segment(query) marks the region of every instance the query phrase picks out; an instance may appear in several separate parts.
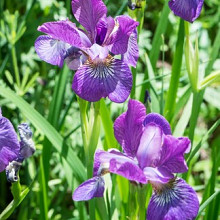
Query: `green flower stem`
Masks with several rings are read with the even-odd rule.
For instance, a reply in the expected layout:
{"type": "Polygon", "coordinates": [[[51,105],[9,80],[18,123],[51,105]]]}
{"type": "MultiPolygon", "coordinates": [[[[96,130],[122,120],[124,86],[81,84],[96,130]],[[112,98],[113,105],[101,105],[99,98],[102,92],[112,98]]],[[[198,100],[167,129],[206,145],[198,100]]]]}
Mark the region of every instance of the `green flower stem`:
{"type": "Polygon", "coordinates": [[[171,77],[169,88],[166,101],[165,108],[164,112],[166,117],[168,121],[171,121],[175,107],[176,101],[177,92],[179,84],[179,80],[181,71],[182,59],[183,52],[184,36],[184,22],[181,18],[179,26],[178,37],[176,45],[176,50],[174,55],[174,59],[172,64],[172,68],[171,77]]]}
{"type": "Polygon", "coordinates": [[[20,84],[21,86],[19,71],[17,61],[16,52],[15,45],[11,45],[11,51],[13,66],[15,75],[16,83],[18,87],[19,88],[20,88],[20,84]]]}
{"type": "Polygon", "coordinates": [[[19,180],[16,182],[12,183],[11,190],[14,200],[19,200],[20,199],[21,189],[20,181],[19,180]]]}
{"type": "MultiPolygon", "coordinates": [[[[86,113],[87,107],[87,102],[79,98],[78,97],[78,102],[80,107],[80,111],[81,125],[83,141],[84,149],[86,158],[87,172],[87,178],[91,178],[93,175],[93,163],[94,153],[96,149],[98,143],[100,132],[100,102],[93,103],[91,104],[90,115],[90,119],[89,124],[86,113]],[[87,126],[91,126],[91,129],[87,126]]],[[[89,201],[89,210],[90,218],[91,220],[95,219],[95,199],[93,199],[89,201]]]]}
{"type": "Polygon", "coordinates": [[[129,210],[128,211],[129,215],[129,219],[131,220],[135,220],[138,219],[138,214],[137,210],[138,212],[137,205],[137,195],[136,197],[137,191],[137,186],[130,182],[129,187],[129,202],[128,206],[129,210]]]}
{"type": "Polygon", "coordinates": [[[93,160],[95,151],[98,143],[100,132],[100,102],[96,102],[95,104],[94,102],[94,107],[93,112],[94,116],[93,120],[93,124],[91,132],[89,136],[88,148],[89,154],[89,158],[87,170],[88,174],[88,178],[91,178],[93,175],[93,160]]]}
{"type": "Polygon", "coordinates": [[[190,32],[189,31],[189,22],[185,21],[184,21],[185,35],[185,36],[189,36],[190,32]]]}
{"type": "Polygon", "coordinates": [[[162,73],[161,86],[161,90],[160,105],[160,114],[163,114],[164,108],[164,96],[163,98],[164,94],[164,68],[165,54],[164,45],[165,47],[164,35],[161,35],[162,41],[162,45],[163,49],[162,54],[162,73]]]}
{"type": "Polygon", "coordinates": [[[137,199],[139,206],[139,219],[146,219],[146,204],[147,192],[146,188],[147,190],[147,185],[140,185],[139,187],[138,185],[137,199]]]}
{"type": "MultiPolygon", "coordinates": [[[[19,205],[27,195],[29,192],[30,191],[29,188],[27,188],[19,194],[19,197],[14,198],[14,200],[10,203],[8,205],[3,211],[0,215],[0,219],[3,220],[9,219],[10,215],[14,212],[15,208],[19,206],[19,205]]],[[[17,194],[20,187],[20,183],[16,182],[17,183],[12,183],[16,185],[12,186],[13,189],[11,190],[14,191],[13,193],[14,193],[17,194]],[[16,191],[16,193],[15,192],[16,191]]]]}
{"type": "Polygon", "coordinates": [[[133,67],[132,66],[131,70],[133,78],[133,84],[131,92],[131,95],[130,95],[132,99],[135,99],[136,83],[136,74],[137,72],[135,68],[133,67]]]}
{"type": "Polygon", "coordinates": [[[88,138],[88,121],[86,113],[86,111],[88,103],[84,100],[78,97],[77,98],[79,104],[80,114],[81,126],[81,130],[83,142],[84,150],[86,159],[86,163],[88,163],[88,157],[89,159],[87,142],[88,138]]]}

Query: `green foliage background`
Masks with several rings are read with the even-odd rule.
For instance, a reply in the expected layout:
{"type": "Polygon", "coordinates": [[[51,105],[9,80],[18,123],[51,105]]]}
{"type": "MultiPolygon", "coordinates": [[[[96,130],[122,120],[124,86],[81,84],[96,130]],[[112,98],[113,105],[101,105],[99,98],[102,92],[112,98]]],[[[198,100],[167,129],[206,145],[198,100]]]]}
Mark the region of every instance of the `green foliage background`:
{"type": "MultiPolygon", "coordinates": [[[[29,122],[34,132],[34,140],[37,150],[34,156],[25,162],[20,172],[20,180],[23,190],[28,189],[28,192],[21,204],[11,214],[10,219],[88,219],[88,203],[72,201],[72,192],[78,185],[86,179],[85,157],[80,127],[80,118],[79,107],[76,96],[70,88],[74,73],[65,66],[61,69],[41,61],[35,52],[34,43],[39,34],[37,27],[45,22],[58,20],[67,18],[76,23],[71,11],[71,1],[39,0],[22,0],[12,1],[0,0],[0,104],[4,116],[11,120],[15,128],[22,122],[29,122]]],[[[220,92],[219,81],[206,88],[202,99],[201,106],[198,110],[198,118],[191,115],[196,114],[196,103],[201,95],[195,96],[191,91],[184,58],[183,56],[179,79],[175,82],[178,86],[176,103],[173,112],[168,116],[175,136],[189,136],[193,141],[193,149],[198,149],[190,160],[188,173],[183,176],[193,187],[197,192],[201,203],[200,219],[219,219],[220,211],[220,175],[220,129],[219,125],[220,115],[220,92]],[[189,122],[197,124],[193,129],[189,122]]],[[[179,19],[170,12],[168,18],[161,18],[164,2],[160,0],[156,1],[147,0],[144,15],[143,27],[139,35],[140,56],[136,71],[136,90],[132,97],[143,101],[143,92],[147,88],[150,92],[152,102],[148,104],[148,111],[164,113],[164,106],[166,109],[167,93],[170,86],[171,68],[175,56],[179,19]],[[154,45],[153,41],[157,28],[163,35],[163,40],[159,34],[154,45]],[[163,43],[156,48],[159,41],[163,43]],[[163,24],[158,28],[160,20],[163,24]],[[153,53],[158,50],[158,56],[153,53]]],[[[209,67],[209,73],[220,69],[220,55],[219,51],[220,31],[220,0],[210,0],[205,2],[201,15],[191,26],[191,40],[194,42],[198,35],[200,56],[199,77],[201,80],[209,67]]],[[[96,200],[96,219],[125,219],[131,206],[129,198],[129,182],[121,177],[112,175],[112,183],[109,176],[106,178],[109,198],[105,196],[106,208],[100,200],[96,200]]],[[[110,103],[109,100],[102,100],[100,114],[102,120],[101,129],[101,136],[98,141],[98,146],[105,149],[116,147],[120,149],[113,136],[112,123],[125,110],[127,105],[110,103]]],[[[0,214],[13,199],[10,188],[11,184],[6,181],[5,173],[0,173],[0,214]]],[[[128,13],[127,0],[105,0],[108,10],[108,14],[112,16],[128,13]]],[[[146,197],[149,201],[151,190],[148,186],[146,197]]]]}

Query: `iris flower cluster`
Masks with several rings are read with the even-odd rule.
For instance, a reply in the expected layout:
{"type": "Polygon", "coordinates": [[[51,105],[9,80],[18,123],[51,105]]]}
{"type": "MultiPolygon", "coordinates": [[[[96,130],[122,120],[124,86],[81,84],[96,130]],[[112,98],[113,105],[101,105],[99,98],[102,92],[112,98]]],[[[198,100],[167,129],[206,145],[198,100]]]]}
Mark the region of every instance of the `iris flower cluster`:
{"type": "Polygon", "coordinates": [[[0,172],[4,171],[5,170],[8,181],[13,182],[17,182],[18,178],[17,174],[24,160],[29,157],[35,152],[35,148],[34,144],[32,140],[32,133],[29,126],[25,123],[19,125],[18,128],[20,137],[20,141],[19,141],[16,133],[10,121],[6,118],[2,116],[1,109],[0,110],[0,172]]]}
{"type": "MultiPolygon", "coordinates": [[[[129,99],[128,110],[116,119],[114,126],[115,137],[124,151],[122,153],[116,149],[111,149],[107,152],[99,149],[95,151],[93,177],[80,185],[73,194],[73,201],[89,200],[95,197],[102,197],[105,190],[103,175],[110,173],[118,174],[137,184],[151,184],[154,190],[147,211],[147,220],[174,219],[194,219],[198,213],[199,203],[195,191],[182,179],[173,174],[186,172],[188,168],[183,156],[190,151],[191,144],[189,139],[185,137],[176,138],[172,135],[170,125],[163,116],[155,113],[146,114],[145,106],[140,102],[129,99]]],[[[68,20],[44,23],[37,29],[46,34],[38,37],[35,43],[35,49],[40,58],[48,63],[62,67],[65,61],[71,70],[76,70],[72,84],[73,91],[81,98],[94,103],[102,98],[108,97],[112,102],[121,103],[128,99],[132,86],[132,75],[129,66],[135,67],[138,59],[137,30],[138,23],[125,14],[115,18],[107,17],[107,8],[101,0],[72,0],[72,10],[76,19],[85,29],[80,28],[68,20]]],[[[168,4],[173,13],[187,21],[192,22],[200,15],[204,0],[170,0],[168,4]]],[[[17,144],[15,147],[17,152],[17,144]]]]}
{"type": "Polygon", "coordinates": [[[138,101],[129,99],[128,110],[118,117],[114,123],[114,131],[116,139],[122,147],[123,153],[115,149],[111,149],[107,152],[99,149],[95,152],[94,160],[93,177],[80,185],[75,191],[73,195],[73,200],[78,201],[89,200],[95,197],[102,197],[104,192],[105,186],[103,176],[107,173],[112,173],[120,175],[133,182],[144,184],[151,184],[154,190],[153,194],[150,201],[147,212],[147,220],[175,219],[192,219],[196,217],[199,209],[199,202],[195,191],[183,179],[175,177],[173,173],[181,173],[186,172],[188,168],[184,159],[184,154],[189,152],[191,145],[190,140],[186,137],[181,137],[177,138],[172,135],[170,125],[163,116],[155,113],[146,114],[146,110],[144,105],[138,101]]]}

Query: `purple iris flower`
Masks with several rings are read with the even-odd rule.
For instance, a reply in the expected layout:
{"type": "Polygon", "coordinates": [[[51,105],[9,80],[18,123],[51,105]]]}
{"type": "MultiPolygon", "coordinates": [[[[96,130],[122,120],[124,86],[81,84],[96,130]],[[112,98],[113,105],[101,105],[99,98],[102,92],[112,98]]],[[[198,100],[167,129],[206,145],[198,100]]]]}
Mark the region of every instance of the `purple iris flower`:
{"type": "Polygon", "coordinates": [[[18,140],[17,135],[10,121],[6,118],[2,116],[1,109],[0,110],[0,172],[4,171],[5,169],[11,161],[15,160],[18,157],[20,149],[20,145],[18,140]]]}
{"type": "Polygon", "coordinates": [[[29,157],[35,152],[35,148],[34,143],[32,139],[32,132],[29,126],[25,123],[20,124],[18,127],[19,131],[20,141],[19,141],[16,133],[11,123],[7,118],[3,117],[1,113],[1,108],[0,110],[0,172],[4,171],[5,170],[8,181],[13,182],[17,181],[19,179],[18,178],[17,174],[22,164],[23,160],[24,160],[29,157]]]}
{"type": "Polygon", "coordinates": [[[103,196],[104,186],[103,175],[107,173],[115,173],[137,183],[145,184],[150,183],[154,190],[148,207],[147,216],[147,220],[176,219],[192,219],[196,217],[199,208],[199,204],[197,196],[195,192],[183,179],[175,177],[173,173],[181,173],[186,172],[188,168],[184,158],[184,154],[189,152],[191,145],[190,140],[185,137],[181,137],[177,138],[172,135],[170,125],[163,116],[155,113],[146,114],[146,110],[144,105],[138,101],[129,99],[128,110],[117,118],[114,124],[114,132],[117,140],[123,148],[123,153],[115,149],[111,149],[107,152],[102,150],[97,150],[95,154],[93,175],[94,177],[86,181],[76,189],[73,195],[73,200],[78,201],[91,199],[95,197],[103,196]]]}
{"type": "Polygon", "coordinates": [[[65,60],[70,69],[77,70],[73,78],[72,88],[77,95],[82,98],[89,101],[94,102],[99,100],[103,97],[107,97],[114,102],[120,103],[125,101],[129,95],[132,87],[132,75],[128,65],[136,66],[138,56],[137,33],[136,27],[140,24],[126,15],[118,16],[114,19],[106,16],[107,12],[107,8],[101,0],[72,0],[72,10],[76,20],[86,29],[84,30],[76,27],[76,25],[68,20],[62,21],[44,23],[43,25],[38,27],[38,30],[46,34],[38,37],[35,43],[35,48],[37,53],[41,59],[53,65],[63,66],[65,60]],[[114,55],[121,55],[121,59],[114,58],[114,55]]]}
{"type": "Polygon", "coordinates": [[[171,10],[172,10],[174,14],[191,23],[198,18],[201,12],[204,0],[170,0],[169,2],[169,6],[171,10]]]}

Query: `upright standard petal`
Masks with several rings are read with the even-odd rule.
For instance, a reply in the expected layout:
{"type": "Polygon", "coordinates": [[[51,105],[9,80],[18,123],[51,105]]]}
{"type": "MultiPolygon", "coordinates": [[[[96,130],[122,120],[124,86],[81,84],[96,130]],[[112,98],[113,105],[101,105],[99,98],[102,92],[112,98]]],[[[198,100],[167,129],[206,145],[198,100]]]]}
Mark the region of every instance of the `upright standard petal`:
{"type": "Polygon", "coordinates": [[[150,220],[187,220],[192,220],[197,216],[199,208],[199,202],[195,191],[182,179],[175,179],[165,185],[160,185],[158,188],[153,185],[155,189],[150,201],[147,212],[147,219],[150,220]]]}
{"type": "Polygon", "coordinates": [[[187,21],[191,22],[191,23],[199,17],[199,15],[200,15],[204,0],[170,0],[169,2],[169,6],[170,8],[173,12],[176,15],[187,21]]]}
{"type": "Polygon", "coordinates": [[[72,10],[75,17],[80,24],[87,30],[91,40],[93,44],[95,42],[96,34],[96,26],[99,21],[101,18],[106,16],[107,10],[107,9],[102,0],[72,0],[72,10]]]}
{"type": "Polygon", "coordinates": [[[10,121],[6,118],[2,116],[1,111],[0,112],[0,172],[2,172],[6,167],[9,163],[17,158],[19,153],[20,147],[16,132],[15,131],[10,121]]]}
{"type": "Polygon", "coordinates": [[[72,88],[77,95],[86,100],[92,102],[99,101],[102,97],[106,97],[108,96],[110,100],[117,103],[121,103],[125,101],[128,97],[130,93],[132,86],[132,75],[130,70],[128,66],[123,61],[115,59],[109,56],[106,60],[102,61],[103,60],[92,61],[91,59],[87,60],[83,66],[79,68],[77,72],[75,73],[73,81],[72,88]]]}
{"type": "Polygon", "coordinates": [[[106,40],[105,44],[108,45],[109,50],[114,54],[123,54],[127,52],[128,47],[128,43],[130,36],[139,24],[139,23],[135,21],[128,16],[124,15],[116,17],[116,22],[114,30],[113,28],[113,33],[108,36],[110,37],[106,40]]]}
{"type": "Polygon", "coordinates": [[[38,31],[40,31],[49,35],[50,37],[56,39],[54,40],[59,40],[69,44],[76,47],[82,47],[84,46],[82,42],[84,42],[83,38],[79,35],[83,35],[83,33],[78,33],[81,32],[77,29],[76,25],[68,20],[65,21],[49,22],[48,22],[38,27],[38,31]]]}
{"type": "Polygon", "coordinates": [[[128,155],[132,157],[135,157],[140,141],[143,129],[143,123],[144,119],[146,116],[146,109],[144,105],[140,102],[135,100],[130,99],[128,105],[128,110],[116,119],[114,123],[114,133],[117,140],[121,145],[122,147],[124,152],[128,155]]]}
{"type": "Polygon", "coordinates": [[[96,176],[86,181],[79,186],[74,192],[72,197],[74,201],[86,201],[91,199],[95,197],[103,197],[104,190],[105,188],[105,184],[103,178],[99,176],[96,176]]]}
{"type": "Polygon", "coordinates": [[[97,150],[95,154],[94,165],[94,175],[101,175],[101,173],[106,171],[120,175],[128,179],[128,180],[135,181],[145,184],[146,180],[145,176],[143,172],[139,167],[134,159],[128,157],[115,149],[112,149],[107,152],[101,150],[97,150]]]}
{"type": "Polygon", "coordinates": [[[132,67],[136,67],[137,62],[139,55],[139,50],[137,42],[137,29],[135,29],[130,36],[128,42],[128,46],[127,51],[126,53],[122,55],[123,61],[129,65],[134,66],[132,67]]]}
{"type": "Polygon", "coordinates": [[[65,55],[67,50],[70,46],[70,45],[61,41],[53,39],[52,37],[45,35],[41,35],[43,36],[39,36],[35,42],[35,49],[39,57],[46,62],[49,63],[53,65],[57,65],[60,67],[64,66],[63,65],[65,55]]]}
{"type": "Polygon", "coordinates": [[[170,135],[172,134],[170,125],[169,124],[167,120],[161,115],[157,113],[151,113],[147,115],[143,123],[144,125],[145,126],[146,126],[151,123],[153,123],[160,127],[165,135],[170,135]]]}
{"type": "Polygon", "coordinates": [[[188,153],[190,149],[191,143],[189,139],[185,137],[177,138],[174,137],[170,135],[166,135],[168,136],[165,136],[164,141],[162,148],[160,160],[157,165],[157,167],[160,167],[169,171],[172,173],[182,173],[187,171],[188,169],[187,165],[184,158],[184,153],[188,153]]]}
{"type": "Polygon", "coordinates": [[[142,169],[146,167],[146,166],[155,167],[158,162],[160,158],[160,154],[163,142],[164,136],[164,134],[161,128],[157,125],[153,123],[149,123],[145,128],[141,137],[139,146],[137,152],[137,158],[139,162],[139,164],[142,169]]]}

